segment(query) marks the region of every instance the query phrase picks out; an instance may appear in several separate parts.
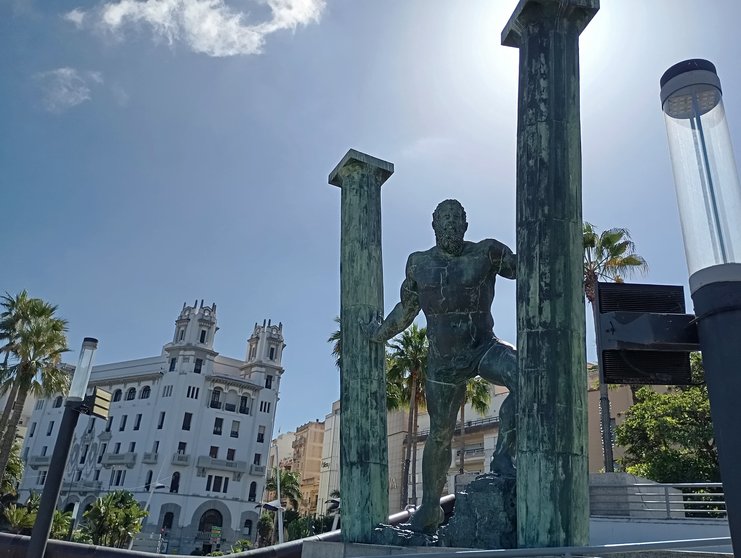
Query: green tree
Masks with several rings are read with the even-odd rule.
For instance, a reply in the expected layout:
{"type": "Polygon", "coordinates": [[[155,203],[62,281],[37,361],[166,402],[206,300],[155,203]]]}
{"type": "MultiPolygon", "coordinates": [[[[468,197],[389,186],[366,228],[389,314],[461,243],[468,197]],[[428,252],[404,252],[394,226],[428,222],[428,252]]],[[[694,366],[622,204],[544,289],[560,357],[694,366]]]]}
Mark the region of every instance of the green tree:
{"type": "Polygon", "coordinates": [[[412,489],[411,502],[416,504],[417,500],[416,487],[418,414],[420,409],[424,409],[426,405],[424,386],[426,375],[428,352],[428,342],[426,334],[426,328],[420,328],[415,323],[389,342],[390,353],[387,385],[391,381],[402,386],[403,398],[409,402],[408,437],[402,474],[402,483],[401,504],[402,508],[410,502],[408,488],[411,480],[412,489]]]}
{"type": "Polygon", "coordinates": [[[247,539],[238,539],[231,547],[231,553],[238,553],[247,551],[253,549],[253,544],[251,540],[247,539]]]}
{"type": "MultiPolygon", "coordinates": [[[[600,280],[604,281],[623,282],[624,278],[634,273],[645,273],[648,267],[646,261],[635,252],[635,245],[628,230],[624,228],[612,228],[599,233],[592,224],[584,221],[583,228],[584,258],[584,283],[585,295],[593,310],[595,333],[597,329],[598,317],[598,309],[596,305],[596,294],[597,284],[600,280]]],[[[603,435],[603,452],[606,472],[614,472],[614,462],[612,451],[610,408],[607,385],[600,381],[600,396],[601,424],[603,435]]]]}
{"type": "Polygon", "coordinates": [[[11,532],[16,534],[20,534],[32,528],[35,522],[36,516],[36,512],[30,510],[23,506],[19,506],[15,504],[10,504],[4,509],[3,513],[8,524],[8,527],[11,532]]]}
{"type": "Polygon", "coordinates": [[[332,344],[332,350],[331,352],[335,360],[335,364],[337,368],[341,370],[341,356],[342,350],[341,327],[341,321],[339,316],[335,316],[334,320],[337,325],[337,329],[331,334],[327,341],[327,342],[332,344]]]}
{"type": "Polygon", "coordinates": [[[67,538],[72,522],[72,512],[64,512],[58,509],[55,509],[50,533],[50,538],[64,540],[67,538]]]}
{"type": "Polygon", "coordinates": [[[258,542],[258,546],[261,547],[270,546],[272,542],[273,528],[273,518],[271,514],[267,512],[263,512],[260,517],[257,524],[258,542]]]}
{"type": "Polygon", "coordinates": [[[20,442],[16,441],[13,445],[7,464],[5,471],[0,482],[0,493],[4,494],[16,494],[16,490],[23,476],[24,466],[20,454],[21,447],[20,442]]]}
{"type": "Polygon", "coordinates": [[[645,386],[637,391],[635,404],[626,412],[625,420],[616,430],[618,444],[626,448],[622,463],[628,472],[659,482],[671,483],[688,482],[720,482],[720,472],[717,449],[714,438],[707,387],[703,382],[704,378],[701,355],[695,352],[691,356],[691,365],[695,386],[674,386],[666,393],[658,393],[645,386]]]}
{"type": "Polygon", "coordinates": [[[66,336],[67,322],[55,316],[57,308],[37,298],[29,298],[25,290],[17,296],[4,295],[0,304],[3,310],[0,314],[0,338],[3,342],[2,349],[5,355],[3,368],[0,372],[0,383],[9,398],[0,421],[8,414],[6,422],[0,424],[2,435],[0,443],[0,478],[4,475],[15,439],[16,428],[20,420],[23,407],[29,394],[42,397],[58,393],[66,393],[70,377],[60,366],[62,353],[68,350],[66,336]]]}
{"type": "Polygon", "coordinates": [[[88,511],[84,512],[82,530],[84,535],[89,536],[94,544],[118,548],[126,547],[131,538],[141,530],[141,520],[148,515],[148,511],[143,510],[131,492],[119,490],[107,494],[98,498],[88,511]]]}
{"type": "Polygon", "coordinates": [[[302,494],[300,488],[300,475],[296,472],[280,469],[273,468],[271,472],[271,476],[267,479],[266,488],[269,492],[276,493],[278,488],[275,475],[279,472],[281,502],[287,501],[292,506],[294,510],[298,509],[299,503],[302,499],[302,494]]]}
{"type": "Polygon", "coordinates": [[[465,408],[466,404],[470,402],[473,409],[480,415],[484,415],[488,412],[491,401],[491,395],[489,389],[490,384],[480,376],[476,376],[467,382],[466,387],[465,399],[461,405],[460,412],[461,431],[460,433],[461,443],[459,467],[459,473],[463,474],[465,471],[465,408]]]}

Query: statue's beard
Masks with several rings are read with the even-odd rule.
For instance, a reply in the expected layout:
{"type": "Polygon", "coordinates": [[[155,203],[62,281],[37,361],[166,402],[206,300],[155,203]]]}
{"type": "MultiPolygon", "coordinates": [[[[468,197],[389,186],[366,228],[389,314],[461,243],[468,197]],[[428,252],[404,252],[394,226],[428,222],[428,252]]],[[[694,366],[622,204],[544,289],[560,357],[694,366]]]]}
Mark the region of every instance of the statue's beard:
{"type": "Polygon", "coordinates": [[[440,232],[436,232],[436,240],[437,244],[443,251],[456,256],[461,254],[463,250],[464,242],[463,236],[451,231],[442,231],[440,232]]]}

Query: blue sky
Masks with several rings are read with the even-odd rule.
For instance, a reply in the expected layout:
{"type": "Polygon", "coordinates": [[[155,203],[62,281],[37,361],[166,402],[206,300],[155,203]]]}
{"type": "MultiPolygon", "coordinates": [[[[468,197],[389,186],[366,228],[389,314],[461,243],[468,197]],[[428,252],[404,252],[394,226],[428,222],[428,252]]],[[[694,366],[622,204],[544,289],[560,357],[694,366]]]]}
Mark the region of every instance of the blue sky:
{"type": "MultiPolygon", "coordinates": [[[[512,0],[265,0],[127,0],[111,2],[0,0],[0,155],[2,291],[30,293],[56,303],[70,325],[69,342],[76,354],[84,335],[100,338],[97,363],[156,355],[172,335],[174,321],[184,301],[217,302],[219,327],[215,348],[224,355],[242,358],[254,323],[267,318],[284,323],[286,369],[276,423],[285,431],[326,414],[339,392],[339,379],[326,342],[339,308],[339,190],[327,184],[327,175],[350,146],[395,163],[397,171],[383,187],[383,237],[386,308],[395,304],[407,254],[432,245],[431,212],[440,200],[456,196],[468,210],[470,241],[493,236],[515,247],[514,206],[517,51],[499,45],[499,35],[516,3],[512,0]]],[[[737,35],[741,6],[736,0],[607,0],[581,39],[584,217],[598,227],[627,226],[650,267],[646,282],[686,284],[686,268],[664,125],[658,99],[658,80],[665,69],[684,58],[706,57],[718,66],[732,135],[741,135],[741,75],[737,35]]],[[[497,335],[515,342],[514,283],[501,279],[494,307],[497,335]]]]}

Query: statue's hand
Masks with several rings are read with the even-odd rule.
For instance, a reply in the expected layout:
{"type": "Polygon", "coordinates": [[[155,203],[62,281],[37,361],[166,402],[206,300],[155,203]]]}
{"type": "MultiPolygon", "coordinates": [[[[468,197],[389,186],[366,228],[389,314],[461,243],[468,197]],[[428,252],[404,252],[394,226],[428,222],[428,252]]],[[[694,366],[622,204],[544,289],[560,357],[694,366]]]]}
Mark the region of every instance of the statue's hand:
{"type": "Polygon", "coordinates": [[[362,332],[368,337],[371,342],[378,343],[383,343],[386,341],[378,337],[379,332],[382,324],[382,318],[377,315],[372,319],[368,322],[362,321],[364,320],[359,320],[359,325],[362,332]]]}

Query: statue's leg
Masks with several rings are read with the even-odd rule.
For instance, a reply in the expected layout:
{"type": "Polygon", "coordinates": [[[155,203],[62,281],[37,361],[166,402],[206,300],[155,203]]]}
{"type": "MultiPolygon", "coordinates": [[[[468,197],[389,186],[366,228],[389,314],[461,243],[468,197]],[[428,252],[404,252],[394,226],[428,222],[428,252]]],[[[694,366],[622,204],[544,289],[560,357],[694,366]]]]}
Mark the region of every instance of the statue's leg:
{"type": "Polygon", "coordinates": [[[425,386],[430,423],[430,432],[425,443],[422,464],[423,492],[422,504],[412,517],[412,530],[434,534],[444,517],[439,501],[446,480],[452,457],[451,452],[451,442],[455,427],[457,414],[465,396],[465,381],[458,384],[436,382],[428,379],[425,386]]]}
{"type": "Polygon", "coordinates": [[[517,393],[517,358],[515,348],[504,342],[496,340],[494,345],[487,352],[482,359],[479,366],[479,375],[488,381],[497,385],[502,385],[508,388],[510,392],[500,407],[499,416],[499,429],[496,449],[491,464],[491,472],[504,476],[515,477],[515,469],[513,463],[513,458],[516,454],[516,431],[517,393]]]}

